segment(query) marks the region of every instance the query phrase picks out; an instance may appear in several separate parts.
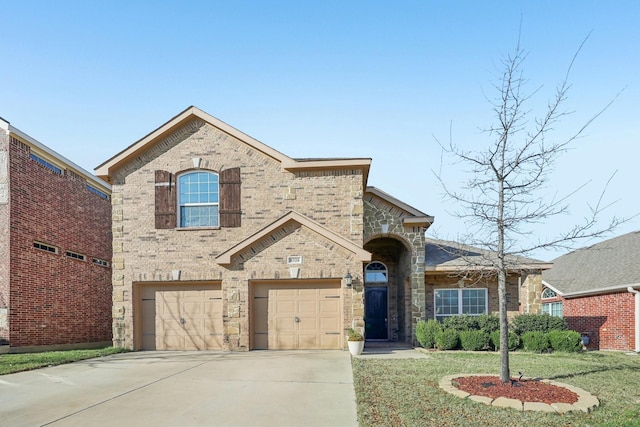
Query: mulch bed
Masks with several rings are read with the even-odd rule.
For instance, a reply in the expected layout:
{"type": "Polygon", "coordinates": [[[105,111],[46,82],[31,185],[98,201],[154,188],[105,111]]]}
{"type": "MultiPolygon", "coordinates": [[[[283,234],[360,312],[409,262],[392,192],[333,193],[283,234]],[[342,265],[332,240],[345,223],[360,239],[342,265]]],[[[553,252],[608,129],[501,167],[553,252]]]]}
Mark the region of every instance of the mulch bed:
{"type": "Polygon", "coordinates": [[[525,402],[539,402],[548,404],[557,403],[563,403],[572,404],[578,401],[578,395],[566,388],[531,379],[525,380],[514,379],[506,383],[502,383],[498,376],[470,376],[466,377],[460,377],[453,380],[452,384],[460,390],[464,391],[473,395],[485,396],[494,399],[500,397],[515,399],[525,402]]]}

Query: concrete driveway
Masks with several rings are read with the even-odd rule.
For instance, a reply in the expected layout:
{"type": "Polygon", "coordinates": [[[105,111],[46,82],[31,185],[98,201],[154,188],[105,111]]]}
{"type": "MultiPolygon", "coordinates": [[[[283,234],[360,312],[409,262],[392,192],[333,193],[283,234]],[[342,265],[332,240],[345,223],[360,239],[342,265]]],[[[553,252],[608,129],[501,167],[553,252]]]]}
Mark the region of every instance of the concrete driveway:
{"type": "Polygon", "coordinates": [[[249,426],[357,426],[355,397],[349,353],[345,351],[253,351],[245,353],[207,352],[144,352],[126,353],[27,372],[0,376],[0,425],[9,426],[249,426]]]}

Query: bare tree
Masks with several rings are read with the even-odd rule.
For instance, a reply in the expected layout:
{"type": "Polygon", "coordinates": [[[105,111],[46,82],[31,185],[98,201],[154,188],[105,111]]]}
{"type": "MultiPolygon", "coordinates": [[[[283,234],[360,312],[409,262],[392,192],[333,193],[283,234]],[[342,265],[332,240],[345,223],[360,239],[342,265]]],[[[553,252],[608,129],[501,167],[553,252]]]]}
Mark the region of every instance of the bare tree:
{"type": "Polygon", "coordinates": [[[598,116],[610,106],[613,100],[570,136],[559,140],[553,138],[554,126],[569,113],[563,110],[570,87],[569,76],[577,56],[586,41],[587,36],[573,57],[564,78],[556,88],[555,94],[539,116],[529,109],[529,105],[540,88],[527,92],[522,70],[527,54],[520,48],[520,40],[512,53],[505,56],[501,62],[501,74],[495,87],[496,98],[490,101],[497,122],[483,132],[490,137],[487,146],[477,150],[464,150],[450,140],[448,145],[440,144],[444,151],[466,167],[469,177],[462,189],[458,191],[450,190],[440,173],[436,173],[447,198],[454,200],[460,208],[453,215],[464,219],[468,228],[466,234],[457,238],[462,243],[493,251],[493,256],[487,259],[497,274],[499,301],[500,335],[500,378],[504,383],[510,380],[506,283],[511,260],[538,249],[565,247],[578,240],[602,236],[625,220],[614,217],[601,227],[599,222],[603,210],[602,195],[582,222],[566,232],[547,241],[532,238],[532,229],[535,224],[543,223],[551,217],[568,212],[568,198],[572,193],[564,197],[545,194],[554,163],[598,116]]]}

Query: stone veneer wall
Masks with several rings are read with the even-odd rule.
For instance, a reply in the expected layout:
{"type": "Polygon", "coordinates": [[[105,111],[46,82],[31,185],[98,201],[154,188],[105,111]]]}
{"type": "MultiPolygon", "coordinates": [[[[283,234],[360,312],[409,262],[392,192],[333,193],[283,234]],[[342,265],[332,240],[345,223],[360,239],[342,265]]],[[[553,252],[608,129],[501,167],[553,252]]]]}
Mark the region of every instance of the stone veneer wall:
{"type": "Polygon", "coordinates": [[[113,316],[114,346],[134,348],[133,311],[133,284],[139,282],[172,282],[172,270],[180,270],[180,281],[222,281],[225,348],[233,350],[247,350],[250,342],[248,305],[251,281],[289,279],[286,255],[302,255],[304,260],[300,272],[300,279],[328,279],[339,280],[349,271],[354,277],[354,290],[345,290],[344,299],[345,314],[344,327],[363,325],[362,294],[355,290],[362,281],[362,266],[349,252],[306,229],[291,224],[274,234],[271,243],[259,242],[256,247],[234,257],[230,266],[217,265],[215,257],[293,210],[314,220],[358,245],[362,245],[363,183],[362,170],[328,170],[292,172],[283,171],[280,163],[216,128],[199,120],[193,120],[117,171],[113,179],[113,289],[114,309],[113,316]],[[201,158],[201,169],[217,172],[234,167],[241,168],[242,226],[238,228],[182,229],[154,229],[154,170],[165,170],[175,174],[192,168],[193,157],[201,158]]]}
{"type": "Polygon", "coordinates": [[[424,227],[405,227],[402,222],[402,218],[409,215],[404,211],[371,193],[366,193],[364,201],[364,237],[365,243],[378,238],[391,238],[401,241],[406,250],[406,255],[399,260],[397,277],[400,283],[410,285],[402,294],[403,301],[398,300],[396,305],[397,315],[401,314],[399,306],[408,300],[409,304],[404,306],[406,339],[415,344],[415,327],[418,321],[423,320],[425,315],[425,298],[424,275],[425,247],[424,227]],[[383,225],[388,226],[387,232],[383,232],[383,225]]]}

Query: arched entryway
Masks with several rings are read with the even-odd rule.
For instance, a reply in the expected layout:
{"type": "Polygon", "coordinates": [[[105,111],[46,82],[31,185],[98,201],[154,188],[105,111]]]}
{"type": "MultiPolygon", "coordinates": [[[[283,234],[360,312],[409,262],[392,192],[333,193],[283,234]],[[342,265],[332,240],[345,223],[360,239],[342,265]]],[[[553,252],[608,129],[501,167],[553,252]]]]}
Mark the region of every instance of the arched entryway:
{"type": "Polygon", "coordinates": [[[411,268],[411,254],[402,241],[393,238],[385,237],[371,240],[363,247],[372,254],[372,261],[364,266],[365,322],[365,334],[368,341],[410,342],[411,338],[411,288],[410,284],[411,268]]]}

